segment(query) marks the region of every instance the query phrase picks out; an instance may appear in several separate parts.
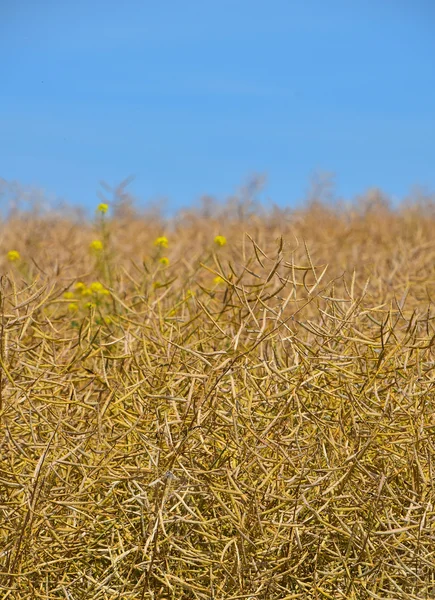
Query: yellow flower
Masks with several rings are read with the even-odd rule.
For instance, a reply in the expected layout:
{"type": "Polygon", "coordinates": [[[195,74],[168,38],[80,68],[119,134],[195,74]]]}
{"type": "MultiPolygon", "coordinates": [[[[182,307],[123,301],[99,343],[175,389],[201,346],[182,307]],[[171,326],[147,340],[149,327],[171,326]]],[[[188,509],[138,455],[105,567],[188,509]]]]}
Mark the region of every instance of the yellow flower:
{"type": "Polygon", "coordinates": [[[168,241],[167,237],[163,236],[159,237],[157,237],[154,243],[154,245],[159,247],[166,248],[168,247],[168,241]]]}
{"type": "Polygon", "coordinates": [[[86,308],[91,309],[96,307],[95,303],[91,302],[87,302],[85,305],[86,308]]]}
{"type": "Polygon", "coordinates": [[[108,325],[112,324],[113,322],[113,318],[111,316],[108,316],[104,317],[104,322],[108,325]]]}
{"type": "Polygon", "coordinates": [[[215,244],[221,247],[225,245],[227,242],[226,238],[225,237],[221,235],[217,235],[214,239],[215,244]]]}
{"type": "Polygon", "coordinates": [[[99,282],[92,282],[90,286],[90,290],[95,293],[97,293],[101,292],[104,288],[104,286],[99,282]]]}
{"type": "Polygon", "coordinates": [[[86,289],[86,285],[82,282],[80,281],[75,284],[75,289],[80,293],[84,293],[82,292],[86,289]]]}
{"type": "Polygon", "coordinates": [[[167,266],[169,265],[169,259],[166,257],[161,257],[159,260],[159,261],[162,265],[167,266]]]}
{"type": "Polygon", "coordinates": [[[75,312],[77,311],[79,307],[78,307],[77,303],[71,303],[69,304],[68,305],[68,310],[71,312],[75,312]]]}
{"type": "Polygon", "coordinates": [[[103,249],[103,243],[99,240],[95,240],[91,242],[90,247],[91,251],[97,252],[97,253],[102,251],[103,249]]]}
{"type": "Polygon", "coordinates": [[[89,290],[90,292],[95,294],[108,295],[110,292],[106,289],[104,287],[100,282],[94,282],[90,284],[89,290]]]}
{"type": "Polygon", "coordinates": [[[225,280],[220,276],[216,276],[213,280],[214,284],[218,285],[225,282],[225,280]]]}
{"type": "Polygon", "coordinates": [[[64,293],[63,296],[66,299],[74,299],[74,293],[69,291],[68,291],[64,293]]]}
{"type": "Polygon", "coordinates": [[[92,295],[92,291],[88,288],[85,287],[82,291],[82,293],[81,291],[82,296],[88,296],[92,295]]]}
{"type": "Polygon", "coordinates": [[[107,203],[100,203],[97,208],[98,211],[103,214],[107,213],[109,207],[107,203]]]}
{"type": "Polygon", "coordinates": [[[15,262],[19,260],[20,260],[21,257],[19,252],[15,250],[11,250],[7,253],[7,257],[10,262],[15,262]]]}

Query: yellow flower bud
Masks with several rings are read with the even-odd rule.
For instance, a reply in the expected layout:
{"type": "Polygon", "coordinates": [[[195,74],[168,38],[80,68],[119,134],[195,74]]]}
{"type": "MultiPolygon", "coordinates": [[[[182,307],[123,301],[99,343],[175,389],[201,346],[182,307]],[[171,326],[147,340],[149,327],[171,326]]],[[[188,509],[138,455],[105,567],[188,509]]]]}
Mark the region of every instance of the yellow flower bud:
{"type": "Polygon", "coordinates": [[[100,293],[104,290],[104,286],[99,282],[92,282],[90,286],[90,290],[94,293],[100,293]]]}
{"type": "Polygon", "coordinates": [[[7,254],[7,259],[11,262],[15,262],[20,260],[21,256],[19,252],[15,250],[10,250],[7,254]]]}
{"type": "Polygon", "coordinates": [[[154,240],[154,245],[159,246],[157,247],[167,248],[168,246],[168,241],[167,237],[163,236],[156,238],[155,242],[154,240]]]}
{"type": "Polygon", "coordinates": [[[90,247],[91,251],[95,252],[97,253],[102,251],[103,249],[103,243],[99,240],[95,240],[91,242],[90,247]]]}
{"type": "Polygon", "coordinates": [[[225,245],[227,242],[226,238],[225,237],[221,235],[217,235],[214,239],[215,244],[221,247],[225,245]]]}

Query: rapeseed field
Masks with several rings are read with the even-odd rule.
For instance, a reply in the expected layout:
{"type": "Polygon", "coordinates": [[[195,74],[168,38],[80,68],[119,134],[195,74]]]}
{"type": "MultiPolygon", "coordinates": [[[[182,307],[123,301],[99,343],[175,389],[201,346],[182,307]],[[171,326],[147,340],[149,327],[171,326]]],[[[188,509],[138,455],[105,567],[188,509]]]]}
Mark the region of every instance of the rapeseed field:
{"type": "Polygon", "coordinates": [[[91,220],[64,213],[13,213],[0,224],[0,594],[1,600],[118,600],[427,599],[435,597],[435,205],[413,203],[393,210],[380,198],[337,209],[315,203],[292,212],[275,208],[264,214],[229,205],[216,212],[186,211],[174,219],[117,208],[107,201],[98,204],[91,220]]]}

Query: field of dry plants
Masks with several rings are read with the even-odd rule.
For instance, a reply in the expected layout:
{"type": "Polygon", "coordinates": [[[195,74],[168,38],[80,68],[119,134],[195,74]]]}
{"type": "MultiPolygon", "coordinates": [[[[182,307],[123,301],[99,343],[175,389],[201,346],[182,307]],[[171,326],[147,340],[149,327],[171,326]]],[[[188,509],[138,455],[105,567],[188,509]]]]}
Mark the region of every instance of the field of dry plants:
{"type": "Polygon", "coordinates": [[[317,204],[292,212],[275,210],[262,215],[229,205],[220,211],[185,211],[175,222],[102,203],[90,222],[66,215],[12,214],[0,224],[1,321],[0,384],[0,599],[5,600],[122,600],[427,599],[435,597],[435,306],[435,204],[415,205],[394,210],[374,199],[340,211],[317,204]]]}

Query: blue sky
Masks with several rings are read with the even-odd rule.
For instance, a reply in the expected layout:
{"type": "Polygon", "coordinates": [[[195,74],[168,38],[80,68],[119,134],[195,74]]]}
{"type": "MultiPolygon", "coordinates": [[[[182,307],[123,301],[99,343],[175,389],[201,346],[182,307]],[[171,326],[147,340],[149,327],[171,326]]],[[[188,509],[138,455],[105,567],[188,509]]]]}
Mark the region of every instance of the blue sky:
{"type": "Polygon", "coordinates": [[[337,195],[350,198],[376,185],[396,199],[406,196],[415,184],[435,190],[435,4],[434,0],[172,0],[161,1],[117,0],[2,0],[0,10],[0,177],[45,189],[47,194],[90,207],[94,206],[100,179],[114,185],[132,173],[137,176],[129,189],[144,201],[166,197],[172,210],[191,204],[205,193],[224,199],[256,172],[268,176],[262,199],[281,205],[295,205],[305,198],[313,173],[334,172],[337,195]]]}

